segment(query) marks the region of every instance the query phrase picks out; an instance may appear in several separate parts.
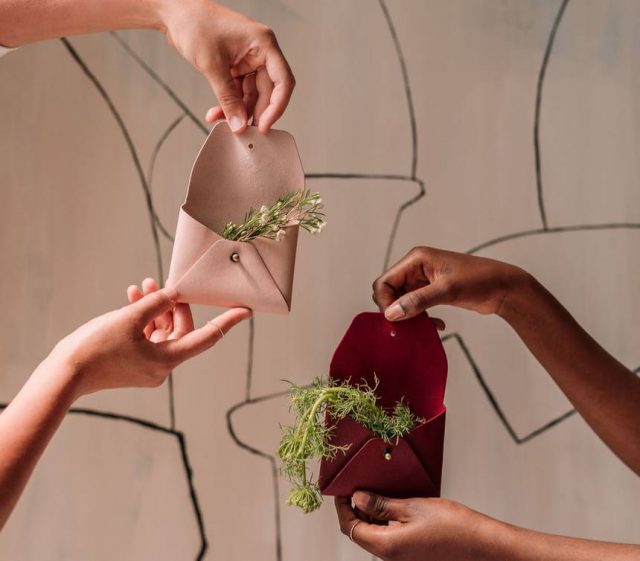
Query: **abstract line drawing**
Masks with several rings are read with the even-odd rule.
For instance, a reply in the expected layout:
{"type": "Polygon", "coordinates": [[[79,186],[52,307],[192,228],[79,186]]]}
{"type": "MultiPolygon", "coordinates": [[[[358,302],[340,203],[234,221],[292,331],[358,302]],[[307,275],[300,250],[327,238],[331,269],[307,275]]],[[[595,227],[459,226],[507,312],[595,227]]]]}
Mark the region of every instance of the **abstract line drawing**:
{"type": "MultiPolygon", "coordinates": [[[[200,542],[196,557],[196,561],[201,561],[206,553],[208,546],[201,509],[193,479],[193,472],[189,458],[185,436],[182,432],[144,419],[100,410],[72,407],[67,414],[94,417],[119,422],[129,423],[156,432],[174,437],[179,445],[181,462],[184,470],[185,479],[188,486],[190,501],[192,505],[194,517],[197,525],[200,542]]],[[[8,405],[8,403],[0,403],[0,410],[4,410],[8,405]]]]}
{"type": "MultiPolygon", "coordinates": [[[[160,250],[159,234],[171,242],[173,237],[160,221],[153,203],[152,183],[156,160],[163,145],[183,120],[189,119],[205,136],[209,131],[181,99],[117,32],[110,35],[127,53],[166,93],[181,110],[181,114],[168,126],[156,143],[147,175],[143,172],[135,146],[124,122],[103,86],[67,39],[61,39],[70,55],[94,85],[109,108],[120,129],[129,150],[143,189],[154,240],[159,278],[163,279],[163,265],[160,250]]],[[[570,0],[562,0],[552,24],[544,52],[536,86],[534,129],[533,133],[538,207],[542,227],[503,235],[480,243],[468,250],[468,254],[475,254],[504,242],[524,237],[574,231],[623,229],[640,229],[640,223],[616,223],[550,226],[547,218],[542,177],[542,155],[540,139],[540,118],[545,80],[557,34],[570,0]]],[[[396,28],[385,0],[379,0],[379,5],[394,46],[402,76],[410,127],[412,156],[409,174],[383,174],[315,172],[306,174],[307,180],[324,179],[351,180],[362,179],[374,181],[382,180],[405,181],[416,185],[417,193],[398,208],[383,259],[383,269],[387,268],[393,251],[397,233],[404,211],[426,196],[425,183],[416,173],[418,161],[418,133],[409,74],[396,28]]],[[[276,558],[282,561],[282,537],[278,467],[274,455],[258,449],[239,438],[233,424],[233,415],[243,408],[266,401],[283,397],[288,392],[279,392],[256,397],[252,393],[253,357],[256,328],[252,318],[249,325],[249,343],[246,372],[246,388],[244,400],[232,406],[226,413],[227,429],[235,444],[248,452],[269,462],[273,484],[276,558]]],[[[574,415],[576,411],[572,409],[553,419],[523,436],[517,434],[479,368],[463,338],[458,332],[443,335],[443,341],[450,341],[459,345],[492,409],[515,444],[521,445],[541,435],[574,415]]],[[[183,452],[183,462],[187,470],[194,508],[201,535],[202,545],[197,560],[204,558],[208,544],[186,451],[185,435],[175,430],[175,412],[172,377],[169,377],[169,393],[170,429],[140,419],[104,412],[76,409],[70,413],[102,416],[140,424],[147,423],[178,438],[183,452]]]]}

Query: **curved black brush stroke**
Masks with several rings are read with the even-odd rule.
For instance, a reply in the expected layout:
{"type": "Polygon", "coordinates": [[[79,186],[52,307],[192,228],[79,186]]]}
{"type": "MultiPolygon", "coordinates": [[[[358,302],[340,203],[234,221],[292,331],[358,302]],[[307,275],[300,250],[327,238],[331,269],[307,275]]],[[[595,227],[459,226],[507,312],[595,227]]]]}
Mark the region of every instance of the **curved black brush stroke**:
{"type": "MultiPolygon", "coordinates": [[[[172,122],[170,124],[158,140],[153,150],[147,175],[147,183],[149,187],[149,191],[153,192],[153,176],[158,155],[160,150],[171,134],[182,121],[187,114],[183,112],[172,122]]],[[[175,241],[173,237],[162,223],[154,209],[154,219],[158,228],[165,238],[172,243],[175,241]]]]}
{"type": "Polygon", "coordinates": [[[424,181],[417,177],[418,149],[418,142],[417,123],[413,101],[412,91],[405,59],[401,45],[391,16],[387,6],[385,0],[379,0],[379,4],[395,47],[398,62],[401,70],[411,129],[412,160],[411,171],[411,179],[419,186],[419,192],[412,198],[401,205],[396,214],[389,241],[387,245],[383,266],[383,271],[388,268],[391,254],[402,215],[410,207],[424,197],[426,193],[424,181]]]}
{"type": "Polygon", "coordinates": [[[417,125],[409,76],[404,56],[395,27],[394,23],[387,6],[385,0],[379,0],[379,4],[384,17],[395,48],[398,61],[401,69],[411,129],[412,147],[411,179],[416,179],[418,152],[418,144],[417,125]]]}
{"type": "Polygon", "coordinates": [[[61,38],[60,40],[85,75],[92,83],[108,107],[118,126],[129,150],[133,163],[140,180],[142,186],[151,224],[151,228],[156,255],[157,265],[161,280],[164,276],[161,252],[158,234],[154,217],[155,211],[146,178],[142,168],[138,154],[132,139],[122,117],[109,96],[105,88],[71,44],[67,38],[61,38]]]}
{"type": "Polygon", "coordinates": [[[244,407],[250,405],[287,395],[289,391],[283,391],[251,399],[246,399],[232,406],[226,413],[227,430],[231,438],[236,445],[248,452],[269,462],[271,471],[274,501],[274,516],[276,531],[276,557],[277,561],[282,561],[282,534],[279,485],[279,471],[275,456],[269,454],[251,446],[239,438],[234,428],[232,418],[235,412],[244,407]]]}
{"type": "Polygon", "coordinates": [[[543,193],[543,187],[541,173],[541,158],[539,134],[539,127],[543,86],[547,68],[555,40],[559,25],[570,0],[563,0],[558,11],[553,23],[547,43],[538,77],[536,90],[535,109],[533,138],[534,144],[537,193],[539,211],[543,229],[547,229],[548,225],[543,193]]]}
{"type": "Polygon", "coordinates": [[[482,243],[466,251],[467,254],[474,254],[488,248],[510,240],[538,235],[552,234],[565,232],[588,231],[593,231],[617,229],[640,229],[640,223],[605,223],[603,224],[590,224],[562,226],[521,231],[503,235],[482,243]]]}
{"type": "MultiPolygon", "coordinates": [[[[102,84],[88,66],[67,38],[62,37],[60,40],[86,77],[90,80],[109,109],[119,128],[128,148],[142,187],[150,220],[156,258],[158,275],[160,280],[164,279],[162,256],[157,226],[158,220],[150,190],[135,146],[122,117],[102,84]]],[[[175,403],[173,387],[173,374],[169,373],[168,381],[169,412],[171,427],[175,429],[175,403]]]]}
{"type": "Polygon", "coordinates": [[[119,34],[115,32],[110,32],[110,34],[122,47],[135,62],[159,85],[201,131],[208,135],[209,131],[167,83],[163,81],[160,77],[138,54],[125,40],[121,38],[119,34]]]}
{"type": "Polygon", "coordinates": [[[402,215],[405,210],[424,197],[426,191],[424,186],[424,182],[420,179],[398,174],[378,174],[356,173],[307,173],[304,178],[311,179],[323,179],[327,178],[350,179],[394,180],[410,182],[418,185],[418,193],[413,197],[401,204],[396,213],[385,252],[382,270],[386,270],[389,265],[391,254],[402,215]]]}
{"type": "Polygon", "coordinates": [[[492,391],[488,385],[481,371],[464,341],[462,337],[457,333],[451,333],[442,337],[442,342],[444,343],[449,340],[453,340],[457,342],[472,370],[476,378],[497,416],[500,420],[509,435],[517,445],[523,444],[542,434],[576,413],[575,409],[570,410],[557,417],[538,428],[523,436],[518,435],[505,414],[492,391]]]}
{"type": "Polygon", "coordinates": [[[255,332],[255,318],[253,314],[249,320],[249,328],[248,349],[246,373],[245,388],[245,401],[251,401],[253,367],[255,332]]]}
{"type": "MultiPolygon", "coordinates": [[[[88,416],[111,420],[120,421],[133,424],[143,428],[169,435],[174,436],[179,444],[181,460],[185,475],[189,491],[189,495],[197,525],[200,539],[200,546],[196,557],[196,561],[202,561],[208,548],[208,542],[205,532],[202,513],[193,480],[193,472],[189,459],[186,441],[183,432],[140,418],[111,412],[78,407],[69,408],[68,414],[88,416]]],[[[4,410],[8,405],[8,403],[0,403],[0,410],[4,410]]]]}

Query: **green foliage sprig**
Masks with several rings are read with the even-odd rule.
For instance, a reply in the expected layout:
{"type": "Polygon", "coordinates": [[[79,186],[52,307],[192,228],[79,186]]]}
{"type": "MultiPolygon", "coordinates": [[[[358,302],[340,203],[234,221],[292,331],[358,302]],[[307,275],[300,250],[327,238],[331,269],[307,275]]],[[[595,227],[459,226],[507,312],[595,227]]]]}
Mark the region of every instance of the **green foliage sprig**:
{"type": "Polygon", "coordinates": [[[378,382],[376,377],[374,388],[363,382],[354,386],[348,382],[337,382],[331,379],[318,378],[309,386],[290,385],[291,410],[295,416],[295,425],[282,427],[283,434],[277,454],[282,461],[281,472],[293,485],[287,503],[299,507],[307,514],[315,510],[323,503],[317,482],[307,475],[307,461],[321,459],[332,460],[340,453],[345,453],[350,445],[340,446],[331,444],[331,436],[337,422],[348,415],[388,443],[395,442],[424,420],[416,417],[405,403],[397,402],[391,415],[377,405],[376,389],[378,382]]]}
{"type": "Polygon", "coordinates": [[[227,223],[222,233],[222,237],[229,240],[245,242],[261,237],[279,241],[286,235],[286,227],[296,222],[304,229],[312,233],[319,233],[325,226],[326,222],[323,210],[324,206],[319,193],[312,193],[308,190],[301,189],[282,196],[270,207],[262,206],[259,210],[251,209],[246,213],[243,224],[227,223]]]}

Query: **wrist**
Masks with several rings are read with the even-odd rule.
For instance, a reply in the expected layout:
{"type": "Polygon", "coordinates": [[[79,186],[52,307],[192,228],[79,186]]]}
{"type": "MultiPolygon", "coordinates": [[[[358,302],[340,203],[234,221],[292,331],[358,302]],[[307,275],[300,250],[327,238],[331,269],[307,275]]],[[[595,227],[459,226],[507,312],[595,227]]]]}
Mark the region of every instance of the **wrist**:
{"type": "Polygon", "coordinates": [[[137,27],[141,28],[152,29],[164,33],[166,30],[166,15],[168,0],[143,0],[139,4],[140,11],[139,16],[141,18],[140,23],[137,27]]]}
{"type": "Polygon", "coordinates": [[[473,553],[473,558],[482,561],[489,561],[509,559],[515,561],[516,547],[516,528],[508,524],[484,515],[479,515],[480,519],[475,526],[474,544],[476,549],[473,553]]]}
{"type": "Polygon", "coordinates": [[[529,306],[536,300],[543,289],[539,282],[530,273],[518,268],[518,272],[512,276],[507,286],[504,297],[500,306],[496,313],[500,317],[508,323],[511,324],[526,311],[529,306]]]}
{"type": "Polygon", "coordinates": [[[47,381],[47,383],[55,387],[55,391],[68,402],[69,406],[79,398],[82,394],[80,369],[76,361],[74,361],[72,354],[59,343],[39,366],[36,371],[36,375],[47,381]]]}

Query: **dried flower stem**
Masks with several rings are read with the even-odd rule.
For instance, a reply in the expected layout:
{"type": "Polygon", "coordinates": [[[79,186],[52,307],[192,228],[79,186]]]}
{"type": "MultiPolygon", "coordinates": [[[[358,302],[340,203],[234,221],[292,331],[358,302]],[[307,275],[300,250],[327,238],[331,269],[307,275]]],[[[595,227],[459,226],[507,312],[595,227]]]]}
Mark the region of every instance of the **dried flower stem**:
{"type": "Polygon", "coordinates": [[[331,379],[317,378],[311,386],[303,387],[292,384],[290,392],[291,400],[291,409],[296,415],[295,425],[282,427],[283,434],[278,453],[282,461],[281,471],[293,484],[287,503],[299,507],[306,513],[314,511],[322,504],[322,498],[317,483],[307,476],[306,462],[315,459],[333,460],[339,452],[345,453],[350,446],[338,446],[331,444],[331,435],[338,421],[349,416],[387,442],[396,441],[415,427],[422,420],[414,416],[406,404],[399,402],[395,405],[393,414],[389,414],[376,404],[377,398],[375,394],[377,383],[373,388],[364,383],[352,385],[347,382],[337,382],[331,379]],[[328,418],[332,424],[325,424],[328,418]]]}
{"type": "Polygon", "coordinates": [[[246,242],[261,237],[279,241],[286,233],[286,227],[297,223],[304,229],[312,233],[318,233],[323,229],[326,223],[322,201],[319,193],[312,193],[308,190],[301,189],[282,196],[270,207],[262,206],[260,210],[251,209],[245,216],[243,224],[227,223],[223,231],[222,236],[227,239],[235,241],[246,242]]]}

